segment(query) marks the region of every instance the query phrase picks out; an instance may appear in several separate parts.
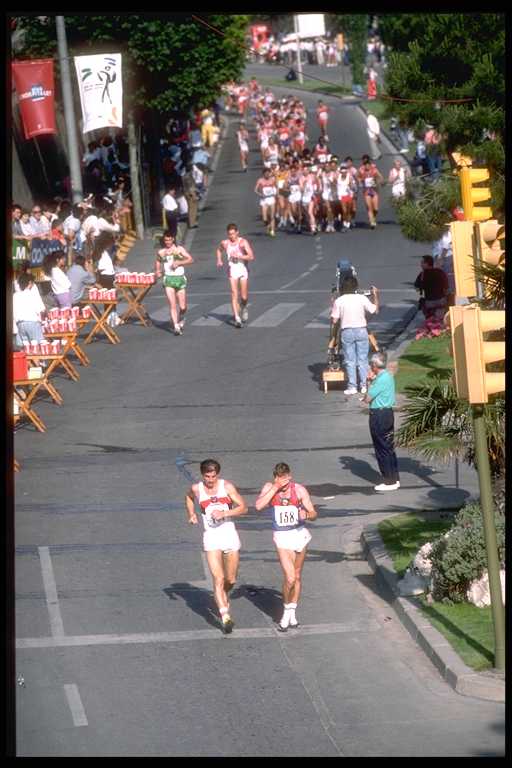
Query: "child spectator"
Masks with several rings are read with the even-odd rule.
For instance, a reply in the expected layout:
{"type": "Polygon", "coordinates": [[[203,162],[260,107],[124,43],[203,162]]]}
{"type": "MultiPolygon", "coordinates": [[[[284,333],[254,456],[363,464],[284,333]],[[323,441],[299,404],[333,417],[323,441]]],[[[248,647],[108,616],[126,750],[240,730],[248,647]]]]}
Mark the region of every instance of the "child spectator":
{"type": "Polygon", "coordinates": [[[31,342],[35,341],[39,343],[44,340],[42,330],[41,315],[46,309],[32,275],[27,272],[20,274],[17,280],[18,289],[13,292],[13,318],[17,331],[16,342],[17,346],[22,347],[25,341],[31,342]]]}

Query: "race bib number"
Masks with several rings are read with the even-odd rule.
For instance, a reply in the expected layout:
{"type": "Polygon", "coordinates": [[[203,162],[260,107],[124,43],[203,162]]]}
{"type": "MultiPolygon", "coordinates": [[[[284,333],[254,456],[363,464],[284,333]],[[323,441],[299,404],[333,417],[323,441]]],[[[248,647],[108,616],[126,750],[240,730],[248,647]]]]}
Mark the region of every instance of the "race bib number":
{"type": "Polygon", "coordinates": [[[275,521],[279,527],[284,527],[297,525],[299,522],[299,511],[297,507],[293,505],[279,505],[274,507],[275,521]]]}
{"type": "Polygon", "coordinates": [[[275,188],[272,186],[266,186],[262,187],[263,196],[268,197],[273,196],[275,193],[275,188]]]}
{"type": "Polygon", "coordinates": [[[364,180],[364,186],[367,188],[371,188],[375,187],[375,179],[372,177],[366,177],[364,180]]]}
{"type": "Polygon", "coordinates": [[[213,502],[208,505],[205,511],[205,515],[207,523],[209,527],[217,527],[223,523],[223,520],[216,520],[212,518],[212,511],[221,511],[226,515],[229,511],[227,505],[221,502],[213,502]]]}

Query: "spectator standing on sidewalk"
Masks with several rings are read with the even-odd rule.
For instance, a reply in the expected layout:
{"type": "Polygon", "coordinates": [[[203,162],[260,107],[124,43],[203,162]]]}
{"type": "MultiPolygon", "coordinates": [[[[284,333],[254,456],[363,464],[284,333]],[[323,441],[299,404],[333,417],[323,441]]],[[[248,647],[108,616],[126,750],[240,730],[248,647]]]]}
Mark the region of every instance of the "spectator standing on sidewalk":
{"type": "Polygon", "coordinates": [[[176,191],[174,186],[170,186],[162,201],[166,224],[166,228],[172,235],[175,240],[176,237],[179,214],[178,205],[176,201],[176,191]]]}
{"type": "Polygon", "coordinates": [[[427,319],[432,318],[441,322],[447,309],[448,281],[447,277],[444,271],[434,266],[434,261],[433,256],[429,255],[422,256],[421,265],[422,270],[415,280],[414,286],[422,295],[420,302],[420,307],[427,319]]]}
{"type": "Polygon", "coordinates": [[[192,165],[188,164],[186,170],[186,172],[183,177],[182,180],[184,195],[188,205],[188,224],[189,228],[197,228],[198,197],[197,196],[196,185],[192,171],[192,165]]]}
{"type": "Polygon", "coordinates": [[[373,354],[370,359],[370,371],[368,375],[368,390],[363,400],[364,403],[369,403],[369,426],[378,464],[382,477],[382,482],[373,487],[377,491],[392,491],[400,489],[400,484],[397,459],[394,447],[394,425],[395,387],[393,375],[386,368],[386,358],[383,353],[379,352],[373,354]]]}
{"type": "Polygon", "coordinates": [[[373,286],[372,291],[372,302],[363,294],[357,293],[358,287],[358,280],[353,276],[347,276],[343,283],[343,294],[334,302],[331,312],[331,319],[333,323],[339,322],[341,330],[341,339],[343,355],[349,385],[345,391],[345,395],[352,395],[357,393],[357,373],[359,373],[360,392],[366,394],[366,381],[367,377],[369,344],[366,314],[376,314],[379,310],[378,290],[373,286]]]}
{"type": "Polygon", "coordinates": [[[369,112],[367,119],[367,131],[369,139],[371,156],[372,160],[378,160],[382,155],[379,146],[381,141],[380,134],[380,125],[378,119],[373,113],[369,112]]]}
{"type": "Polygon", "coordinates": [[[428,125],[425,135],[425,142],[427,153],[427,161],[432,180],[437,180],[440,176],[442,165],[442,158],[440,152],[441,135],[436,131],[432,125],[428,125]]]}
{"type": "Polygon", "coordinates": [[[39,343],[44,340],[41,322],[41,313],[45,312],[46,308],[42,300],[37,287],[31,274],[26,272],[19,275],[17,282],[18,289],[13,292],[13,318],[17,331],[16,342],[19,347],[23,347],[23,342],[28,341],[28,342],[35,341],[39,343]]]}

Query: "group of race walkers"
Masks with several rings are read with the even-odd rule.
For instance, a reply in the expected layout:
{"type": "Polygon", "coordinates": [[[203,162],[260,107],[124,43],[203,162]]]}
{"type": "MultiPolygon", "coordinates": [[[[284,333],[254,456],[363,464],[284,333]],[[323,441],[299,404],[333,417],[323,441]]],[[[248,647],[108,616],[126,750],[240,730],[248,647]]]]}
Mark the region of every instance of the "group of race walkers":
{"type": "MultiPolygon", "coordinates": [[[[352,157],[348,156],[342,161],[330,152],[328,141],[329,107],[320,99],[316,109],[319,137],[313,149],[309,150],[306,129],[306,110],[302,101],[292,96],[277,100],[269,88],[263,89],[253,77],[248,84],[229,83],[225,89],[226,110],[236,109],[241,118],[237,133],[242,169],[247,172],[249,152],[248,114],[254,119],[264,171],[254,187],[259,199],[261,216],[270,236],[274,237],[277,229],[293,228],[297,232],[346,232],[355,226],[358,193],[361,189],[371,229],[376,229],[379,206],[379,188],[384,182],[382,175],[368,155],[363,155],[359,169],[355,166],[352,157]]],[[[227,237],[220,242],[215,252],[217,268],[223,269],[225,259],[230,287],[234,327],[241,328],[248,320],[248,292],[249,264],[254,258],[253,250],[247,239],[241,236],[236,223],[230,223],[227,228],[227,237]]],[[[193,263],[193,259],[183,246],[177,245],[171,232],[165,231],[155,263],[156,277],[162,278],[170,310],[172,330],[177,337],[183,334],[187,306],[185,266],[193,263]]]]}
{"type": "MultiPolygon", "coordinates": [[[[230,593],[236,581],[239,566],[241,542],[233,520],[247,513],[247,504],[234,484],[220,477],[220,464],[214,459],[206,459],[200,465],[201,481],[192,485],[185,497],[188,522],[193,525],[198,525],[199,519],[196,509],[197,504],[203,524],[203,548],[212,577],[214,599],[220,615],[222,632],[229,635],[234,627],[229,599],[230,593]]],[[[311,535],[305,525],[307,521],[316,519],[317,513],[306,488],[293,480],[290,468],[286,463],[280,462],[273,468],[273,480],[264,484],[255,503],[256,511],[271,510],[273,537],[283,575],[283,613],[277,628],[283,632],[299,626],[296,611],[301,591],[302,575],[307,546],[311,539],[311,535]]]]}
{"type": "Polygon", "coordinates": [[[358,194],[361,189],[371,229],[376,229],[379,206],[379,187],[386,182],[369,155],[364,155],[358,168],[351,157],[347,155],[343,160],[331,152],[329,145],[328,127],[330,108],[321,100],[317,101],[316,116],[318,127],[318,139],[312,150],[308,145],[309,138],[306,132],[307,113],[303,101],[291,95],[277,100],[270,88],[263,89],[254,78],[247,84],[230,84],[227,88],[227,108],[236,106],[241,119],[237,132],[242,170],[248,169],[249,145],[248,120],[250,116],[254,123],[264,171],[255,186],[261,210],[261,216],[270,236],[274,237],[277,229],[293,228],[297,232],[308,231],[312,234],[323,231],[327,233],[344,232],[354,228],[358,194]]]}

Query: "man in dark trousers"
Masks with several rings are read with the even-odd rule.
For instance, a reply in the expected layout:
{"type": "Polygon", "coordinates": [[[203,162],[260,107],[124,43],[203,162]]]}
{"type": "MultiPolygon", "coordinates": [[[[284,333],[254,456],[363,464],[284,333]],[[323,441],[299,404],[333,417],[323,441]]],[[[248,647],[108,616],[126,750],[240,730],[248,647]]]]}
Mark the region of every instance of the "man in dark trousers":
{"type": "Polygon", "coordinates": [[[442,318],[447,310],[448,280],[445,271],[434,266],[434,261],[432,255],[426,255],[422,257],[421,265],[422,270],[415,281],[414,286],[422,295],[420,302],[420,306],[426,318],[433,317],[437,317],[442,318]]]}
{"type": "Polygon", "coordinates": [[[370,370],[368,374],[368,390],[363,402],[369,403],[369,426],[377,460],[382,477],[382,483],[373,487],[377,491],[394,491],[399,489],[400,485],[396,454],[394,448],[394,425],[395,387],[393,375],[386,368],[386,356],[379,351],[370,357],[370,370]]]}

